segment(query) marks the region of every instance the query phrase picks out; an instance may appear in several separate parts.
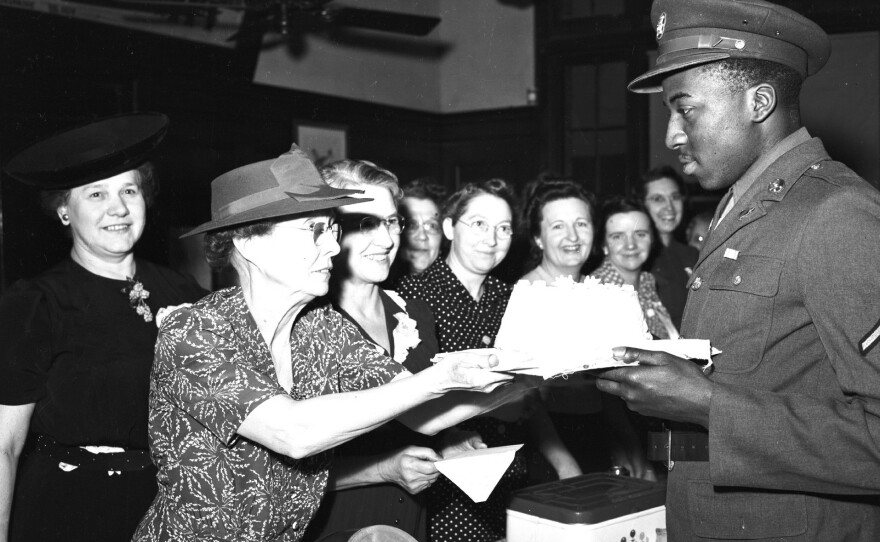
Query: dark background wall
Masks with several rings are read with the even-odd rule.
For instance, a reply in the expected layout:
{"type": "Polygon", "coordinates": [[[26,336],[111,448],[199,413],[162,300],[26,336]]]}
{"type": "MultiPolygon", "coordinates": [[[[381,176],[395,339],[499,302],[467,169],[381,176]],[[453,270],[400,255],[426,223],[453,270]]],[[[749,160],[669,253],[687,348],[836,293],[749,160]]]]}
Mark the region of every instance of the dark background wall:
{"type": "MultiPolygon", "coordinates": [[[[535,56],[538,98],[535,105],[464,113],[432,113],[252,84],[259,44],[243,41],[233,50],[0,6],[0,163],[24,146],[58,129],[119,112],[156,110],[170,115],[173,124],[155,159],[161,183],[160,199],[151,211],[138,254],[166,263],[178,231],[208,220],[210,180],[226,170],[283,153],[294,138],[294,124],[305,121],[343,125],[348,129],[348,157],[372,160],[396,172],[403,181],[428,175],[451,188],[478,178],[502,177],[520,187],[544,170],[575,177],[600,195],[625,192],[643,169],[655,164],[652,153],[651,110],[647,98],[625,93],[625,81],[646,68],[654,43],[645,0],[590,4],[615,8],[612,13],[571,14],[569,1],[535,3],[535,56]],[[591,98],[600,111],[610,92],[622,93],[618,115],[611,123],[623,145],[586,161],[572,152],[571,135],[584,127],[571,125],[572,113],[591,98]],[[624,65],[620,83],[598,77],[592,98],[572,84],[571,76],[591,67],[624,65]]],[[[40,214],[36,193],[0,176],[0,288],[21,277],[34,275],[64,256],[70,247],[59,225],[40,214]]],[[[840,35],[880,31],[880,4],[875,0],[785,1],[829,30],[840,35]]],[[[835,72],[835,87],[827,87],[834,107],[824,105],[820,96],[815,109],[832,122],[838,117],[833,111],[858,110],[862,104],[836,99],[836,88],[846,87],[845,72],[835,72]]],[[[828,130],[830,148],[852,153],[852,146],[834,141],[836,133],[861,142],[866,129],[876,141],[877,124],[870,126],[846,125],[843,132],[828,130]]],[[[858,70],[877,78],[876,54],[871,65],[858,64],[858,70]]],[[[593,126],[599,153],[607,125],[593,126]]],[[[711,208],[717,195],[699,194],[701,205],[711,208]]]]}
{"type": "MultiPolygon", "coordinates": [[[[155,158],[161,193],[151,213],[137,254],[165,263],[176,231],[209,220],[210,181],[233,167],[279,155],[290,147],[296,122],[309,121],[346,125],[349,157],[371,160],[394,171],[402,180],[428,176],[453,188],[462,183],[489,176],[500,177],[521,185],[541,171],[538,109],[530,107],[442,115],[251,84],[256,50],[229,50],[72,20],[1,8],[0,49],[3,77],[0,83],[0,162],[10,157],[15,151],[56,130],[110,114],[129,111],[161,111],[172,119],[171,127],[155,158]]],[[[6,178],[1,178],[3,286],[19,278],[34,275],[65,255],[70,246],[59,225],[39,212],[36,192],[6,178]]]]}

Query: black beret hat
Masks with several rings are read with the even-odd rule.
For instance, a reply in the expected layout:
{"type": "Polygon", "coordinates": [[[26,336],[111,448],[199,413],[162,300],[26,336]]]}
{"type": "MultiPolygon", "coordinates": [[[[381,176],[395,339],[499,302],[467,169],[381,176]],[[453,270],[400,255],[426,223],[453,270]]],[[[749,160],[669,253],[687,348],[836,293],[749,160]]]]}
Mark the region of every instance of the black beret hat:
{"type": "Polygon", "coordinates": [[[629,83],[628,88],[637,93],[659,92],[662,80],[673,72],[728,58],[750,58],[771,61],[793,68],[804,78],[817,72],[824,66],[830,56],[831,48],[827,34],[815,23],[790,9],[761,0],[654,0],[650,18],[655,27],[658,44],[658,55],[655,67],[629,83]]]}
{"type": "Polygon", "coordinates": [[[168,117],[160,113],[131,113],[104,118],[56,133],[50,137],[28,147],[17,154],[4,165],[5,173],[26,184],[49,190],[72,188],[114,176],[137,167],[147,160],[149,155],[165,135],[169,122],[168,117]]]}

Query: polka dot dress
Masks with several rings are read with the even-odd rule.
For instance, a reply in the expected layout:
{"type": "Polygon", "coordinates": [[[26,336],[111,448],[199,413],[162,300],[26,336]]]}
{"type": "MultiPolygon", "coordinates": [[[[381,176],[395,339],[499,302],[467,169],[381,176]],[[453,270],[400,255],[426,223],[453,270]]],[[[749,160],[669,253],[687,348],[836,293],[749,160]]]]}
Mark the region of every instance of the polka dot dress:
{"type": "MultiPolygon", "coordinates": [[[[428,303],[433,312],[441,352],[493,346],[511,292],[510,287],[494,277],[488,277],[484,283],[481,299],[476,302],[444,261],[439,259],[420,275],[404,277],[398,286],[397,291],[405,297],[422,299],[428,303]]],[[[494,542],[505,537],[506,509],[512,492],[527,485],[526,461],[519,454],[485,503],[476,503],[443,476],[427,492],[429,523],[429,537],[432,542],[494,542]]],[[[526,442],[528,437],[525,423],[508,423],[489,417],[478,417],[458,425],[460,429],[478,432],[488,446],[493,447],[526,442]]]]}
{"type": "Polygon", "coordinates": [[[441,353],[473,348],[492,347],[511,293],[510,287],[494,277],[488,276],[483,286],[483,293],[479,301],[475,301],[444,260],[438,258],[430,267],[420,274],[402,278],[397,289],[398,293],[405,298],[422,299],[428,303],[434,315],[437,334],[441,353]]]}

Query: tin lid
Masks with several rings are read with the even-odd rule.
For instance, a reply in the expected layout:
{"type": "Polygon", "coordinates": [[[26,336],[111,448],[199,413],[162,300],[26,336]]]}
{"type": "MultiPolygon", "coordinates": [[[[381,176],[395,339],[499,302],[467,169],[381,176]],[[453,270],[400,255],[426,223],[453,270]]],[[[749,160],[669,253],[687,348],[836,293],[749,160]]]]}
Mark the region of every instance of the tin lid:
{"type": "Polygon", "coordinates": [[[515,492],[508,508],[518,512],[565,524],[594,524],[664,505],[666,489],[665,483],[654,482],[602,473],[594,473],[538,485],[515,492]]]}

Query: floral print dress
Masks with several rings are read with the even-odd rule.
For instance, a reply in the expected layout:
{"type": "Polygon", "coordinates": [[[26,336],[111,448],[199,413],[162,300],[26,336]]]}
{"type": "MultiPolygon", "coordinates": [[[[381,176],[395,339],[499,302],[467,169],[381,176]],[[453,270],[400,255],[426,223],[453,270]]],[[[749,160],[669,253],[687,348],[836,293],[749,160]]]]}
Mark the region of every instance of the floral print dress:
{"type": "MultiPolygon", "coordinates": [[[[256,407],[274,396],[286,393],[277,381],[271,355],[246,304],[240,288],[234,287],[211,294],[192,306],[168,315],[160,330],[151,380],[149,426],[151,456],[158,469],[159,493],[136,532],[134,541],[299,541],[324,495],[331,455],[325,451],[300,461],[278,454],[237,434],[237,429],[256,407]]],[[[293,386],[289,395],[297,401],[326,394],[359,390],[388,383],[403,369],[361,338],[356,329],[329,306],[304,309],[293,329],[291,339],[293,386]]]]}

